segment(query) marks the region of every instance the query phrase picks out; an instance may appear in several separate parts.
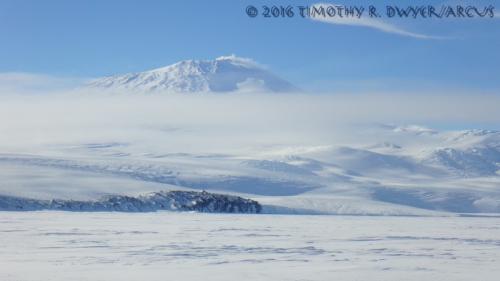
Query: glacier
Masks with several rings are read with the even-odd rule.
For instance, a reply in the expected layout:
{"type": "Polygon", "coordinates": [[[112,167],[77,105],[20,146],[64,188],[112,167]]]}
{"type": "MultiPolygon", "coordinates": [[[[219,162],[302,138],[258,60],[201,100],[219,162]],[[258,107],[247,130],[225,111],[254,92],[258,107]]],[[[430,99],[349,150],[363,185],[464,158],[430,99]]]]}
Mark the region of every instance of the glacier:
{"type": "MultiPolygon", "coordinates": [[[[136,211],[142,211],[152,207],[141,199],[142,193],[160,190],[187,192],[204,190],[250,198],[263,204],[263,213],[277,213],[388,215],[444,215],[468,213],[500,213],[499,141],[500,135],[499,131],[490,131],[479,134],[472,131],[448,131],[425,134],[391,130],[377,132],[377,136],[387,133],[393,138],[386,142],[393,145],[363,145],[352,147],[331,145],[321,146],[282,146],[260,147],[245,154],[241,153],[204,154],[192,153],[143,153],[134,143],[95,143],[67,146],[52,146],[52,153],[36,154],[0,154],[1,179],[0,194],[6,196],[32,198],[38,200],[49,200],[63,196],[63,200],[96,200],[104,195],[115,194],[136,200],[142,205],[136,211]],[[453,152],[444,156],[443,151],[453,152]]],[[[39,201],[33,201],[33,209],[44,209],[39,201]]],[[[107,209],[102,201],[95,201],[103,203],[96,208],[107,209]]]]}

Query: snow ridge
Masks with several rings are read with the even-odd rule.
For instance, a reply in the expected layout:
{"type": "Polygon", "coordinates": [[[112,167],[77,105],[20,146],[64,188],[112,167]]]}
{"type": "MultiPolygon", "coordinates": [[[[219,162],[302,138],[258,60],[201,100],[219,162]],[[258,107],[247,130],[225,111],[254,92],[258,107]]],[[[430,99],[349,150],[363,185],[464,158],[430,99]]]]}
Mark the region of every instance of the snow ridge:
{"type": "Polygon", "coordinates": [[[107,195],[96,201],[54,200],[41,200],[18,197],[6,196],[0,196],[0,211],[22,211],[45,210],[82,211],[105,211],[128,212],[152,212],[160,210],[181,211],[192,211],[212,213],[260,213],[262,208],[260,204],[256,201],[235,196],[218,194],[205,192],[181,191],[161,191],[135,197],[120,195],[107,195]]]}

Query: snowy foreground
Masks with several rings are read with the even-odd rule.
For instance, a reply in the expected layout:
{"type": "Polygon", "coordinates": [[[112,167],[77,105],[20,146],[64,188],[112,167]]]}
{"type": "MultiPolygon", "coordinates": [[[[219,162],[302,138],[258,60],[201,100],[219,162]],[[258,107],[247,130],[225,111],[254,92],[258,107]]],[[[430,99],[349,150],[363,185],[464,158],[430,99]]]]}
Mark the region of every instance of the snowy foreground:
{"type": "Polygon", "coordinates": [[[436,217],[322,216],[262,215],[233,215],[161,212],[153,213],[84,213],[45,211],[41,212],[0,212],[0,280],[9,281],[56,280],[236,280],[332,280],[497,280],[500,273],[500,217],[436,217]]]}

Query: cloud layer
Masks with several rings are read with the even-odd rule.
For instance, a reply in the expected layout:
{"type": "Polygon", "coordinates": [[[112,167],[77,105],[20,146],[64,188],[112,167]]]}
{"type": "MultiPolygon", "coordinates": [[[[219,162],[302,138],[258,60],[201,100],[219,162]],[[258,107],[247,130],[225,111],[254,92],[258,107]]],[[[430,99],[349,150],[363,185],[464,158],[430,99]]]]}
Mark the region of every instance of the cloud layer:
{"type": "Polygon", "coordinates": [[[431,125],[435,123],[445,123],[454,125],[487,123],[500,125],[500,114],[497,106],[500,102],[500,96],[474,95],[456,95],[360,94],[354,95],[240,94],[177,95],[173,94],[144,96],[131,93],[127,95],[105,96],[100,93],[88,93],[59,95],[37,95],[14,97],[0,97],[0,121],[0,135],[4,136],[0,142],[0,151],[31,152],[53,144],[93,143],[110,142],[126,143],[131,142],[144,144],[146,150],[155,148],[159,151],[180,151],[195,150],[201,152],[238,149],[258,144],[266,145],[277,144],[299,144],[318,145],[350,140],[360,124],[386,123],[431,125]]]}

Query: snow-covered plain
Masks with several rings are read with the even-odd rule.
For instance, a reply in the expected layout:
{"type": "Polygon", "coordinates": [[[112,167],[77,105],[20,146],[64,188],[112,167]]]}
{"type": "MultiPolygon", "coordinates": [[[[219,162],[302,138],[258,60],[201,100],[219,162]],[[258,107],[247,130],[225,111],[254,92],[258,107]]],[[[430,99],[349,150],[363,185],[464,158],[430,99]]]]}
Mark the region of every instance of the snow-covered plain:
{"type": "Polygon", "coordinates": [[[497,280],[500,273],[500,218],[471,217],[436,218],[422,217],[336,216],[256,215],[228,215],[160,212],[156,213],[78,213],[49,211],[45,212],[0,212],[0,280],[17,281],[49,280],[53,281],[114,280],[367,280],[477,280],[490,281],[497,280]]]}

